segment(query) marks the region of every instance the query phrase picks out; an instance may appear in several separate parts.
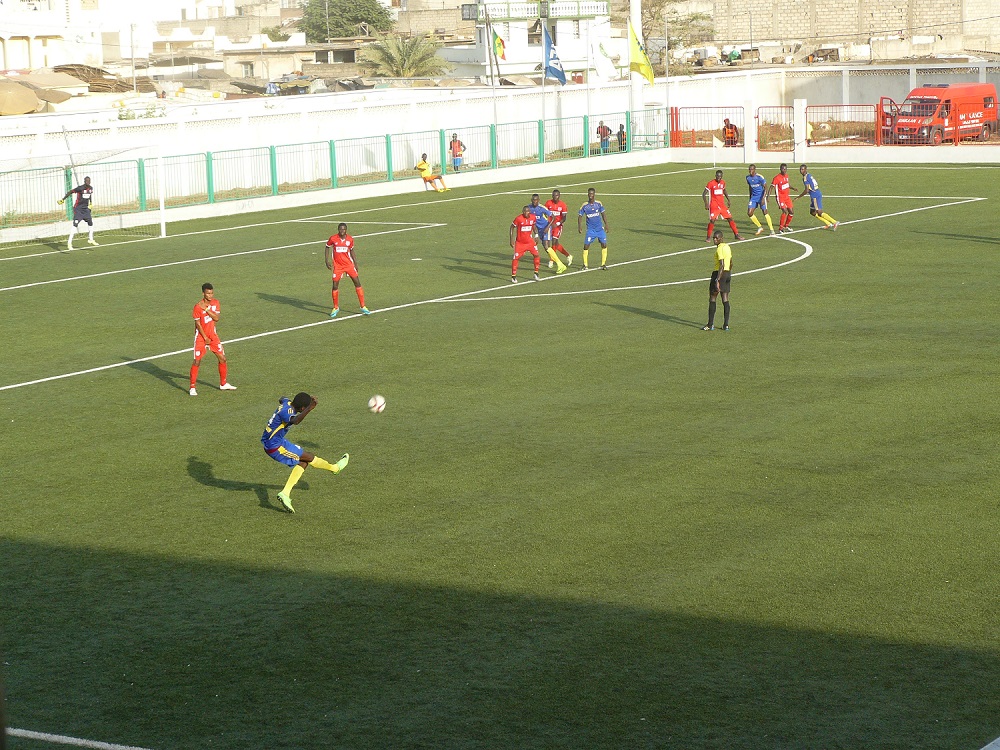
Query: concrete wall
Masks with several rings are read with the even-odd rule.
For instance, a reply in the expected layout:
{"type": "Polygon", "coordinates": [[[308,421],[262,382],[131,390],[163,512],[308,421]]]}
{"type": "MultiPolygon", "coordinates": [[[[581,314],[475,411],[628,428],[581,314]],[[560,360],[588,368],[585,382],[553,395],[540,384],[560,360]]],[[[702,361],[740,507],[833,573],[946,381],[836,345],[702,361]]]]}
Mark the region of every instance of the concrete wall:
{"type": "Polygon", "coordinates": [[[800,39],[835,40],[840,43],[851,41],[865,41],[872,37],[929,35],[984,37],[1000,38],[1000,21],[996,12],[996,3],[991,0],[896,0],[892,2],[872,2],[868,0],[799,0],[795,2],[784,0],[714,0],[713,15],[717,41],[746,42],[751,35],[750,22],[753,18],[753,39],[800,39]],[[966,19],[985,19],[966,24],[966,19]]]}
{"type": "Polygon", "coordinates": [[[460,7],[445,9],[411,9],[399,12],[395,30],[400,33],[411,35],[425,34],[432,37],[438,29],[443,29],[445,35],[449,37],[472,38],[475,34],[475,21],[462,21],[460,7]]]}

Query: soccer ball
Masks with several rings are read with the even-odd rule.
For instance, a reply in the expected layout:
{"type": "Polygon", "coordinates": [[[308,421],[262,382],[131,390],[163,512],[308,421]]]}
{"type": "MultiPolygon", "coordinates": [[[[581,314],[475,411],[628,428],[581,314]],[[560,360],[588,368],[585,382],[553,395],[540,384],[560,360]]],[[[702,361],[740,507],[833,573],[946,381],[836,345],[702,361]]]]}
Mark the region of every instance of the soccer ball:
{"type": "Polygon", "coordinates": [[[382,413],[384,410],[386,405],[386,401],[384,397],[380,395],[373,395],[368,402],[368,407],[371,412],[377,414],[382,413]]]}

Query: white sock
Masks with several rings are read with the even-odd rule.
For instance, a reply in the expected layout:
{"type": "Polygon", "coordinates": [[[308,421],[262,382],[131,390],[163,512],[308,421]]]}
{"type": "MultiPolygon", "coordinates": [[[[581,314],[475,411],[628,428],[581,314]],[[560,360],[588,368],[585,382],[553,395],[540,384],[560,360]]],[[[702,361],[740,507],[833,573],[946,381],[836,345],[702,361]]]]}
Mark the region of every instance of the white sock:
{"type": "Polygon", "coordinates": [[[75,235],[77,230],[76,226],[72,226],[69,236],[68,242],[71,244],[75,235]]]}

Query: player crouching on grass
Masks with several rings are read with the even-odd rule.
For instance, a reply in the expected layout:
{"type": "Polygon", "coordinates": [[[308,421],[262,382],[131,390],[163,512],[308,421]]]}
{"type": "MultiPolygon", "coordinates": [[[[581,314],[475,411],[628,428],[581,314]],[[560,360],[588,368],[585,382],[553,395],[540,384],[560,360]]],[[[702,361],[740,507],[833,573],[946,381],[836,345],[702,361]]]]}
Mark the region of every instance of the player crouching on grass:
{"type": "Polygon", "coordinates": [[[349,464],[349,454],[345,453],[337,463],[332,464],[292,443],[284,437],[291,427],[300,423],[317,406],[317,400],[305,392],[300,392],[291,400],[285,397],[279,398],[279,406],[268,422],[261,438],[265,453],[278,462],[292,467],[290,475],[283,489],[277,496],[280,503],[288,512],[295,513],[291,500],[290,492],[303,474],[308,465],[338,474],[349,464]]]}

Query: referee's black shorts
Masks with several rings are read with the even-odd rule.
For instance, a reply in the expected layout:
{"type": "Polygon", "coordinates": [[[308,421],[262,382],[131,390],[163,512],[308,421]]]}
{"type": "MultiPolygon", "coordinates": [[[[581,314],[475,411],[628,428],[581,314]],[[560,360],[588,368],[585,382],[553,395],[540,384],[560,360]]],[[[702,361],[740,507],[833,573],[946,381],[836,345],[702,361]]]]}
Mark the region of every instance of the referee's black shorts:
{"type": "Polygon", "coordinates": [[[710,293],[715,292],[716,288],[715,285],[717,280],[719,280],[719,293],[730,293],[731,281],[731,271],[713,271],[710,281],[710,285],[709,289],[710,293]]]}

